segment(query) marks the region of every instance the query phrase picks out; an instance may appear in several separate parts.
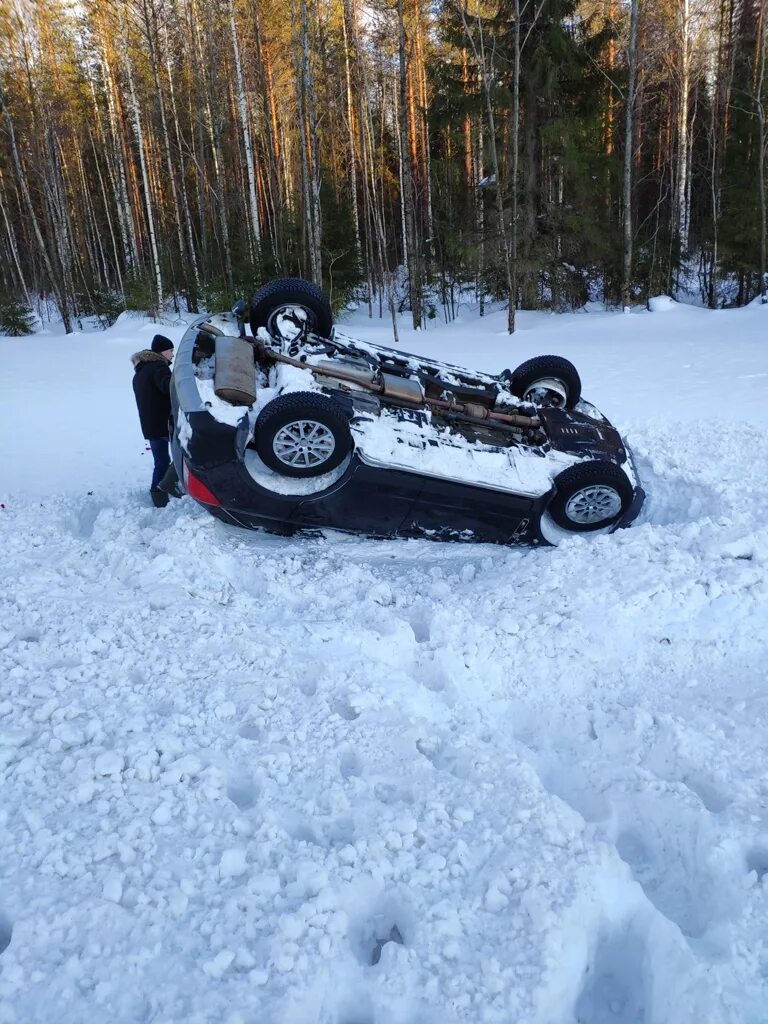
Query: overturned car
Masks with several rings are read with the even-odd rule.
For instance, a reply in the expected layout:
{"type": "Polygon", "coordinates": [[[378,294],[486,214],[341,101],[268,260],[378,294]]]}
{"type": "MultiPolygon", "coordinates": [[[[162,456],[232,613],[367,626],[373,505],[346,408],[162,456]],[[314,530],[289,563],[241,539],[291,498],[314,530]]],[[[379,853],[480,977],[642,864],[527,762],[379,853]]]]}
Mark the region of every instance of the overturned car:
{"type": "Polygon", "coordinates": [[[176,355],[171,392],[174,463],[188,493],[226,523],[285,534],[326,527],[381,537],[419,537],[504,543],[554,544],[570,533],[611,532],[634,521],[645,499],[629,451],[614,427],[581,396],[581,382],[573,364],[557,356],[541,356],[493,376],[346,337],[333,327],[330,305],[320,289],[299,278],[272,281],[232,312],[200,317],[185,332],[176,355]]]}

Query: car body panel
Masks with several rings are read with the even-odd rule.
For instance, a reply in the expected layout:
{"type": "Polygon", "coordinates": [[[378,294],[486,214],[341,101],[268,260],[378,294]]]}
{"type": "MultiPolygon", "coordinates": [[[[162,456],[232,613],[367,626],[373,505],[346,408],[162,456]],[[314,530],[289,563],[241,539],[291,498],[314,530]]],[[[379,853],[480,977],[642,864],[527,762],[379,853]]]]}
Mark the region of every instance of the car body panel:
{"type": "MultiPolygon", "coordinates": [[[[192,358],[198,333],[237,335],[237,319],[229,313],[194,320],[178,347],[172,382],[173,457],[180,477],[190,470],[221,503],[220,507],[206,506],[219,519],[241,526],[286,532],[330,528],[380,537],[395,536],[533,544],[547,543],[541,531],[541,519],[554,492],[553,479],[564,469],[586,459],[606,459],[622,466],[636,490],[632,506],[610,531],[633,521],[644,497],[621,436],[593,406],[581,401],[575,410],[531,410],[541,417],[549,439],[545,445],[479,442],[434,420],[429,410],[387,407],[363,389],[337,390],[329,379],[321,386],[310,372],[273,365],[253,407],[224,407],[213,391],[213,380],[202,380],[192,358]],[[330,395],[347,411],[355,448],[341,466],[327,476],[295,480],[273,472],[264,465],[250,446],[258,411],[275,395],[298,390],[318,390],[330,395]]],[[[430,387],[438,379],[460,402],[479,391],[503,410],[506,397],[502,379],[333,334],[349,358],[404,374],[415,374],[430,387]]]]}

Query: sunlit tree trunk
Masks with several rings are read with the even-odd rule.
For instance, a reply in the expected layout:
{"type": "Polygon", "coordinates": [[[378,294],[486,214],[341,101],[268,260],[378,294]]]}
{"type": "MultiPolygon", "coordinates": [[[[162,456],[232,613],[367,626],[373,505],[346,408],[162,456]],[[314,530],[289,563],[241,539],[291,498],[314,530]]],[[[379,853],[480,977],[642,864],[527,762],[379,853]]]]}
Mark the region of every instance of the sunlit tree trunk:
{"type": "Polygon", "coordinates": [[[354,230],[354,243],[358,267],[362,268],[361,234],[358,204],[357,160],[355,138],[355,128],[356,122],[353,98],[353,83],[351,61],[351,47],[356,46],[355,15],[352,0],[343,0],[343,16],[342,20],[345,56],[348,158],[354,230]]]}
{"type": "Polygon", "coordinates": [[[422,284],[421,263],[416,234],[416,219],[414,187],[411,161],[409,157],[409,108],[408,85],[408,61],[406,47],[406,35],[403,0],[397,0],[399,73],[399,137],[402,172],[402,191],[405,208],[405,236],[407,240],[407,265],[412,322],[415,329],[422,327],[422,284]]]}
{"type": "Polygon", "coordinates": [[[766,173],[765,169],[768,141],[766,137],[766,112],[765,108],[766,62],[768,58],[768,2],[762,0],[759,13],[757,49],[755,91],[754,99],[758,128],[758,180],[760,215],[760,295],[762,304],[768,303],[768,269],[766,251],[768,240],[768,221],[766,207],[766,173]]]}
{"type": "Polygon", "coordinates": [[[628,65],[628,78],[625,103],[624,159],[623,182],[623,249],[622,272],[622,306],[625,312],[630,311],[633,258],[632,182],[632,173],[634,154],[634,115],[637,68],[637,41],[639,6],[639,0],[630,0],[630,24],[627,59],[628,65]]]}
{"type": "Polygon", "coordinates": [[[123,55],[124,67],[128,83],[131,108],[132,124],[138,154],[144,193],[145,207],[154,272],[156,289],[157,313],[161,314],[163,306],[163,285],[162,274],[151,192],[148,173],[141,114],[137,98],[126,36],[123,35],[123,55]]]}
{"type": "Polygon", "coordinates": [[[13,164],[17,175],[17,179],[28,217],[32,226],[40,256],[44,264],[49,283],[53,291],[62,316],[65,332],[72,333],[72,323],[65,292],[60,279],[54,270],[47,243],[43,236],[40,224],[30,194],[25,170],[22,164],[18,148],[13,122],[6,106],[2,86],[0,82],[0,108],[6,128],[13,164]]]}
{"type": "Polygon", "coordinates": [[[0,209],[5,227],[9,250],[12,256],[19,282],[23,292],[26,303],[30,309],[32,305],[30,293],[26,283],[25,276],[19,256],[17,244],[14,229],[8,214],[3,198],[3,182],[2,171],[0,168],[0,209]]]}
{"type": "Polygon", "coordinates": [[[261,229],[260,225],[254,166],[254,159],[249,118],[249,114],[242,69],[238,33],[235,18],[234,0],[229,1],[229,19],[236,74],[237,102],[241,125],[247,170],[250,224],[252,237],[257,252],[261,244],[261,229]]]}

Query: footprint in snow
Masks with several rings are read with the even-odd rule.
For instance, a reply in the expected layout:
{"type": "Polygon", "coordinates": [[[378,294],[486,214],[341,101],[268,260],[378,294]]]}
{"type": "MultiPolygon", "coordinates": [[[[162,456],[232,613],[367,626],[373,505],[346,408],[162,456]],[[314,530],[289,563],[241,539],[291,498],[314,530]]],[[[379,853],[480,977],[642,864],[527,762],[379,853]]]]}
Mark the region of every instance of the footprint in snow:
{"type": "Polygon", "coordinates": [[[625,820],[615,840],[616,851],[629,867],[648,898],[661,913],[676,924],[687,938],[697,939],[718,922],[730,919],[737,913],[744,893],[739,888],[737,874],[718,860],[715,819],[706,811],[681,800],[676,794],[670,792],[664,795],[642,794],[626,802],[619,816],[625,820]]]}
{"type": "Polygon", "coordinates": [[[316,679],[307,677],[299,680],[297,684],[298,689],[305,697],[310,698],[316,696],[318,687],[316,679]]]}
{"type": "Polygon", "coordinates": [[[707,811],[716,814],[723,812],[731,803],[731,798],[724,793],[715,783],[703,776],[691,773],[683,777],[681,781],[697,796],[707,811]]]}
{"type": "Polygon", "coordinates": [[[747,852],[746,859],[746,867],[748,873],[755,872],[758,884],[763,886],[763,881],[768,872],[768,847],[762,846],[755,846],[747,852]]]}
{"type": "Polygon", "coordinates": [[[416,748],[432,765],[436,770],[445,771],[460,780],[468,779],[471,774],[471,756],[465,751],[456,751],[449,746],[443,744],[441,740],[434,738],[416,740],[416,748]]]}
{"type": "Polygon", "coordinates": [[[354,750],[350,749],[343,753],[340,762],[340,773],[342,778],[346,780],[353,777],[360,777],[363,773],[363,764],[361,758],[354,750]]]}
{"type": "Polygon", "coordinates": [[[373,790],[374,797],[383,804],[390,805],[400,802],[410,804],[414,803],[414,796],[412,791],[394,782],[381,781],[376,783],[373,790]]]}
{"type": "Polygon", "coordinates": [[[354,721],[360,717],[360,712],[353,708],[349,701],[344,698],[337,698],[331,701],[331,710],[340,717],[347,721],[354,721]]]}
{"type": "Polygon", "coordinates": [[[423,644],[429,642],[431,638],[431,616],[429,610],[423,606],[418,606],[411,609],[406,619],[410,624],[416,643],[423,644]]]}
{"type": "Polygon", "coordinates": [[[412,913],[402,898],[395,892],[385,892],[376,900],[368,914],[360,917],[351,929],[350,938],[353,951],[362,965],[375,966],[380,962],[385,947],[390,943],[402,946],[409,946],[409,938],[413,932],[412,913]]]}
{"type": "Polygon", "coordinates": [[[599,940],[592,964],[588,968],[582,989],[575,1006],[575,1017],[577,1024],[648,1024],[646,989],[643,966],[647,956],[642,936],[630,926],[625,925],[605,934],[599,940]]]}
{"type": "Polygon", "coordinates": [[[301,842],[311,845],[320,846],[324,845],[322,840],[317,832],[308,819],[293,812],[289,812],[284,817],[282,826],[291,839],[297,842],[301,842]]]}
{"type": "Polygon", "coordinates": [[[259,739],[261,735],[261,729],[253,723],[243,723],[238,730],[238,735],[242,738],[251,741],[255,741],[259,739]]]}
{"type": "Polygon", "coordinates": [[[227,796],[240,811],[248,810],[256,804],[259,794],[258,788],[249,774],[242,770],[235,770],[229,776],[227,784],[227,796]]]}
{"type": "Polygon", "coordinates": [[[84,501],[80,506],[65,516],[62,521],[62,526],[71,533],[76,540],[90,540],[94,532],[96,521],[101,511],[107,506],[96,501],[84,501]]]}
{"type": "Polygon", "coordinates": [[[359,992],[346,999],[339,1007],[336,1015],[333,1020],[333,1024],[374,1024],[375,1018],[369,995],[364,992],[359,992]]]}

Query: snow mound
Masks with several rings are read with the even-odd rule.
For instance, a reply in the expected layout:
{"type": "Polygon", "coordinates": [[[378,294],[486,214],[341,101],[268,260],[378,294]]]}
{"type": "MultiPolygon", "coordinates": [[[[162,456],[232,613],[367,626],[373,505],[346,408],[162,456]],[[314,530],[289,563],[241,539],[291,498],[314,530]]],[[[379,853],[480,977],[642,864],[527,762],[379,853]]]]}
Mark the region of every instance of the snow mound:
{"type": "Polygon", "coordinates": [[[660,313],[669,312],[678,307],[678,303],[676,303],[674,299],[667,295],[659,295],[648,298],[648,308],[651,312],[660,313]]]}

